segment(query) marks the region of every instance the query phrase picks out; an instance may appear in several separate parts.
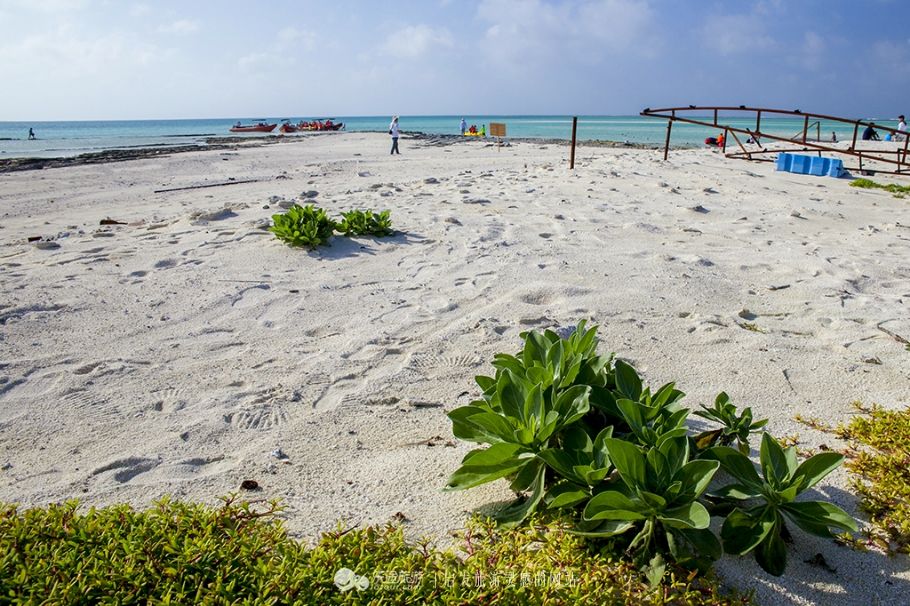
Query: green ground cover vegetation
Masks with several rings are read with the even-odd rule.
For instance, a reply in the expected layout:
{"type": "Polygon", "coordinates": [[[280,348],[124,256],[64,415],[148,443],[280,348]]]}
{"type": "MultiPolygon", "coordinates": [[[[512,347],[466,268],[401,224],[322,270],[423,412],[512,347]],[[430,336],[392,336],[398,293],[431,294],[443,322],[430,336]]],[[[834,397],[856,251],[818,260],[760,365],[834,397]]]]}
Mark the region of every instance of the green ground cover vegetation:
{"type": "Polygon", "coordinates": [[[797,419],[811,426],[834,434],[847,441],[845,466],[852,473],[850,486],[860,498],[860,508],[869,515],[870,527],[864,530],[865,543],[853,541],[858,546],[875,546],[889,553],[910,553],[910,410],[889,410],[875,405],[868,407],[858,402],[854,404],[858,413],[850,422],[832,426],[815,419],[797,419]]]}
{"type": "Polygon", "coordinates": [[[327,532],[312,547],[288,537],[279,518],[278,504],[253,504],[226,499],[222,508],[164,500],[145,512],[123,505],[80,511],[75,501],[32,510],[0,506],[0,604],[234,604],[257,605],[393,604],[570,604],[574,605],[645,604],[737,605],[750,603],[746,597],[722,592],[716,580],[671,569],[658,587],[652,587],[609,543],[596,546],[569,532],[557,519],[546,523],[533,518],[521,529],[503,530],[490,521],[473,517],[458,537],[457,549],[439,550],[425,542],[407,542],[401,526],[370,527],[327,532]]]}

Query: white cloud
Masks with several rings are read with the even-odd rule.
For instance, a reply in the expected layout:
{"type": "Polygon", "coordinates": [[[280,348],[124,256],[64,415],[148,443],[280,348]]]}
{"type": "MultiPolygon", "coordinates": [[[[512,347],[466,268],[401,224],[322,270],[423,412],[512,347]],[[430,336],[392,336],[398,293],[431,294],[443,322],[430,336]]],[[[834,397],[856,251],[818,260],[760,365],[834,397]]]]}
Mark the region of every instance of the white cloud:
{"type": "Polygon", "coordinates": [[[70,11],[80,10],[87,7],[89,3],[88,0],[0,0],[0,9],[21,10],[30,10],[36,12],[48,13],[53,14],[70,11]]]}
{"type": "Polygon", "coordinates": [[[280,75],[292,68],[297,64],[296,58],[283,52],[261,51],[263,52],[253,52],[243,56],[237,60],[237,66],[240,71],[249,74],[265,74],[280,75]]]}
{"type": "Polygon", "coordinates": [[[290,50],[296,48],[301,48],[305,50],[311,50],[316,47],[317,36],[314,32],[306,30],[300,30],[294,27],[285,27],[278,32],[277,37],[277,47],[285,50],[290,50]]]}
{"type": "Polygon", "coordinates": [[[251,74],[276,74],[296,66],[302,53],[312,51],[317,45],[319,38],[316,33],[308,30],[301,30],[291,26],[281,29],[272,39],[270,44],[259,50],[253,51],[239,57],[236,63],[239,70],[251,74]]]}
{"type": "Polygon", "coordinates": [[[629,0],[603,0],[598,2],[588,2],[581,5],[578,11],[578,20],[580,29],[598,42],[614,49],[625,49],[642,43],[641,36],[647,30],[653,16],[650,6],[645,2],[629,0]]]}
{"type": "Polygon", "coordinates": [[[159,27],[157,32],[162,33],[183,35],[195,32],[199,29],[198,23],[190,20],[178,20],[159,27]]]}
{"type": "Polygon", "coordinates": [[[129,70],[146,66],[169,53],[153,45],[138,43],[121,34],[115,32],[101,36],[85,34],[68,25],[62,25],[38,34],[29,35],[12,44],[0,45],[0,64],[9,69],[21,69],[45,78],[64,81],[102,74],[121,69],[129,70]]]}
{"type": "Polygon", "coordinates": [[[416,58],[424,55],[434,48],[451,48],[454,44],[452,34],[445,28],[433,28],[424,24],[420,24],[412,26],[407,26],[389,34],[382,46],[382,50],[391,55],[403,58],[416,58]]]}
{"type": "Polygon", "coordinates": [[[822,65],[827,46],[823,37],[813,31],[807,31],[804,35],[802,47],[800,55],[803,66],[811,70],[818,69],[822,65]]]}
{"type": "Polygon", "coordinates": [[[733,55],[767,50],[776,47],[776,42],[772,36],[768,34],[763,19],[757,14],[744,14],[742,15],[716,15],[708,17],[702,32],[702,40],[707,47],[723,55],[733,55]]]}
{"type": "Polygon", "coordinates": [[[910,73],[910,49],[908,46],[892,40],[881,40],[874,43],[871,50],[871,60],[876,65],[881,67],[883,72],[895,79],[902,78],[906,78],[910,73]]]}
{"type": "Polygon", "coordinates": [[[129,13],[132,17],[143,17],[149,15],[152,11],[151,7],[147,4],[141,3],[137,3],[130,8],[129,13]]]}
{"type": "Polygon", "coordinates": [[[651,55],[659,44],[652,32],[654,12],[647,0],[575,0],[555,5],[541,0],[483,0],[478,7],[477,15],[480,20],[488,23],[484,40],[486,54],[491,61],[513,67],[532,69],[541,63],[552,63],[568,55],[576,62],[595,64],[611,53],[651,55]]]}

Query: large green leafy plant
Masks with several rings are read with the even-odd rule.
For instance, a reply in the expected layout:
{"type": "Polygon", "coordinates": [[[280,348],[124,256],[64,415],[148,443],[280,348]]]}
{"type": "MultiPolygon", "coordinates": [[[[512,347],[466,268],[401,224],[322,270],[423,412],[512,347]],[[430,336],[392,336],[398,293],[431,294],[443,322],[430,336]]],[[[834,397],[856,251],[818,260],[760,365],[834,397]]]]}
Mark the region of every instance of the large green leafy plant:
{"type": "Polygon", "coordinates": [[[625,542],[626,553],[645,570],[653,584],[659,580],[668,558],[682,565],[703,570],[722,554],[721,542],[709,528],[710,515],[729,515],[721,533],[726,551],[742,555],[760,546],[759,563],[768,571],[779,575],[785,564],[779,541],[786,531],[784,517],[812,533],[830,537],[829,528],[854,528],[852,519],[836,506],[820,501],[794,501],[840,463],[839,455],[817,455],[798,466],[794,449],[784,450],[765,433],[761,453],[766,481],[760,481],[747,456],[749,434],[764,426],[766,421],[754,421],[749,407],[739,414],[725,393],[718,394],[713,408],[702,407],[701,416],[720,423],[724,427],[693,436],[687,422],[689,410],[680,404],[684,394],[669,383],[654,391],[644,385],[634,368],[624,361],[597,354],[596,326],[587,330],[583,321],[575,332],[564,338],[551,331],[522,333],[523,347],[517,355],[498,353],[494,358],[495,377],[476,376],[482,398],[449,412],[456,438],[489,446],[470,451],[448,481],[448,490],[460,490],[505,478],[519,497],[495,516],[503,526],[515,526],[540,507],[568,511],[576,520],[576,533],[591,537],[608,537],[625,542]],[[704,496],[721,466],[737,481],[704,496]]]}
{"type": "MultiPolygon", "coordinates": [[[[566,340],[550,331],[526,333],[523,351],[517,356],[497,354],[492,363],[497,370],[495,377],[479,376],[475,380],[483,390],[482,399],[450,412],[455,436],[464,440],[492,445],[487,449],[477,449],[467,455],[449,481],[449,489],[465,489],[508,476],[514,492],[531,491],[530,497],[520,499],[499,513],[498,518],[503,524],[517,524],[533,512],[544,496],[546,464],[540,453],[561,442],[562,429],[582,419],[589,410],[590,386],[575,383],[582,377],[601,382],[608,360],[593,355],[596,342],[594,329],[585,332],[583,326],[566,340]]],[[[568,451],[573,451],[571,442],[566,445],[568,451]]]]}

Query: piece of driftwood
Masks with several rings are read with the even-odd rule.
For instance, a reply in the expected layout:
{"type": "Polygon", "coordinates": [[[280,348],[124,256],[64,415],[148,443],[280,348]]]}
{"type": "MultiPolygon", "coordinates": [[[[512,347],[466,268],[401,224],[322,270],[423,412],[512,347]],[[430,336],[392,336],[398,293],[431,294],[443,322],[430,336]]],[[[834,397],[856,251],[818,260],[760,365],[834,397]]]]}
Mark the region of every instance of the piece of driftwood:
{"type": "Polygon", "coordinates": [[[910,340],[907,339],[898,334],[891,331],[881,325],[890,320],[886,320],[876,325],[878,329],[891,337],[898,342],[905,345],[910,345],[910,340]]]}
{"type": "Polygon", "coordinates": [[[164,193],[176,191],[192,190],[206,188],[225,186],[240,184],[254,183],[260,181],[257,179],[251,179],[249,180],[233,181],[210,184],[190,186],[154,190],[154,193],[164,193]]]}

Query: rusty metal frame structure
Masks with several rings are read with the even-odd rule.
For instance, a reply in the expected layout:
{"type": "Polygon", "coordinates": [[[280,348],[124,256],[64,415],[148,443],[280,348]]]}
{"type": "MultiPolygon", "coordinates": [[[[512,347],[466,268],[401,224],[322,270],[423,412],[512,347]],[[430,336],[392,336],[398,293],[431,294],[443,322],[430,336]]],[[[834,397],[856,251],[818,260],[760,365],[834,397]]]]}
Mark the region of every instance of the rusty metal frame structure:
{"type": "Polygon", "coordinates": [[[903,132],[865,120],[859,120],[805,112],[798,109],[790,110],[737,106],[691,106],[654,109],[646,108],[640,112],[640,116],[667,119],[667,130],[664,151],[664,160],[668,158],[671,131],[674,121],[724,130],[723,152],[726,157],[758,161],[775,162],[770,155],[782,152],[816,152],[821,156],[822,152],[842,155],[858,159],[858,166],[844,166],[849,170],[864,172],[863,161],[884,163],[890,170],[874,169],[875,172],[905,176],[910,176],[910,156],[908,152],[910,132],[903,132]],[[813,140],[808,137],[809,129],[814,125],[820,134],[820,121],[846,124],[853,127],[852,141],[847,149],[827,145],[818,139],[813,140]],[[877,130],[892,134],[893,141],[900,135],[904,141],[893,150],[877,149],[856,149],[860,127],[871,126],[877,130]],[[804,118],[801,132],[790,138],[761,131],[762,117],[790,116],[804,118]],[[739,114],[754,114],[755,129],[732,126],[720,120],[720,112],[735,112],[739,114]],[[761,145],[761,139],[790,144],[785,148],[781,147],[771,148],[761,145]],[[748,150],[736,134],[749,137],[757,148],[748,150]],[[737,151],[727,152],[726,145],[731,134],[739,147],[737,151]]]}

